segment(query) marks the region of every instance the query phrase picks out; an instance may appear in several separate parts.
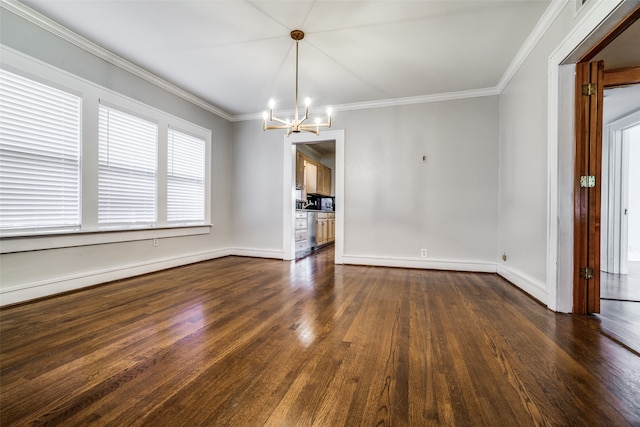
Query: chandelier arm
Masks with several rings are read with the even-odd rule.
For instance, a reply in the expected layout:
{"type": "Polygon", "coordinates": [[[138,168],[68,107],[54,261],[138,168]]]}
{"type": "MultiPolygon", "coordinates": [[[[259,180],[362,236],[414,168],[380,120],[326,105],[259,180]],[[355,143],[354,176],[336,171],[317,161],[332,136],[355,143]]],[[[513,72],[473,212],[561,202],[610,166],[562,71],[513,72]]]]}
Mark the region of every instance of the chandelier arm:
{"type": "Polygon", "coordinates": [[[285,125],[289,125],[291,124],[287,121],[273,116],[269,119],[271,119],[271,121],[281,123],[285,125]]]}
{"type": "Polygon", "coordinates": [[[308,124],[302,125],[300,127],[301,130],[305,130],[307,131],[310,129],[314,129],[319,128],[328,127],[328,123],[316,123],[312,124],[308,124]]]}
{"type": "Polygon", "coordinates": [[[283,125],[269,125],[264,127],[265,130],[282,129],[291,129],[291,126],[283,125]]]}

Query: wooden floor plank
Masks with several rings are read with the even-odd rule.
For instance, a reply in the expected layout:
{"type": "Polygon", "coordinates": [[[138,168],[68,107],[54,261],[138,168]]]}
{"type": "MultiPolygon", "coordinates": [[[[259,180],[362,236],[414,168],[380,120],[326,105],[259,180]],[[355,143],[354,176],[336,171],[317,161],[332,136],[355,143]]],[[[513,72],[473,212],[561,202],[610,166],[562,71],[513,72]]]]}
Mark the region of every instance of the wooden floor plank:
{"type": "Polygon", "coordinates": [[[448,425],[640,425],[640,357],[606,336],[598,318],[552,313],[497,275],[357,266],[335,266],[331,248],[294,262],[236,257],[227,257],[137,277],[0,310],[0,425],[144,425],[163,426],[226,425],[233,426],[448,425]]]}

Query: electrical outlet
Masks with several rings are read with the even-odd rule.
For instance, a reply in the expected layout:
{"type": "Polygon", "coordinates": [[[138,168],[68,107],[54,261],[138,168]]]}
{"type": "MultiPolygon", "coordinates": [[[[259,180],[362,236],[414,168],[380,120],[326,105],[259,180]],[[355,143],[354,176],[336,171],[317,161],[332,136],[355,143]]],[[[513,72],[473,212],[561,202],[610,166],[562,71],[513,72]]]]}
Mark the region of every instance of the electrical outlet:
{"type": "Polygon", "coordinates": [[[421,248],[421,257],[427,257],[427,249],[423,248],[422,250],[421,248]]]}
{"type": "Polygon", "coordinates": [[[505,253],[503,253],[502,258],[502,260],[506,262],[507,260],[507,254],[505,253]]]}
{"type": "Polygon", "coordinates": [[[428,162],[428,155],[422,155],[421,158],[421,162],[426,163],[428,162]]]}
{"type": "Polygon", "coordinates": [[[157,247],[158,245],[158,240],[159,239],[155,238],[153,240],[153,247],[157,247]]]}

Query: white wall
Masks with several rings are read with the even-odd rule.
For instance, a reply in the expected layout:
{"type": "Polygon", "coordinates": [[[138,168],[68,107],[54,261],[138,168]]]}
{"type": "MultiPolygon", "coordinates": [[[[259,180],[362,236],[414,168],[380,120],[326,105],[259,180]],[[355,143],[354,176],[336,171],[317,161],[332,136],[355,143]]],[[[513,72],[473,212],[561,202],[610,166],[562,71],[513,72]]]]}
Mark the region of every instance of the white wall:
{"type": "MultiPolygon", "coordinates": [[[[418,105],[338,112],[333,118],[333,129],[345,129],[345,233],[344,246],[345,262],[358,263],[495,271],[497,223],[498,135],[498,97],[485,97],[418,105]],[[423,259],[419,255],[422,248],[428,249],[428,257],[423,259]],[[420,162],[423,154],[430,156],[427,163],[420,162]]],[[[263,132],[258,121],[234,123],[234,186],[237,190],[233,203],[234,219],[234,243],[239,246],[269,252],[275,249],[282,250],[281,230],[282,180],[282,132],[263,132]],[[241,195],[253,190],[250,198],[241,195]]]]}
{"type": "Polygon", "coordinates": [[[570,25],[573,11],[573,4],[565,9],[548,30],[500,94],[500,141],[499,218],[498,251],[499,273],[543,302],[547,303],[547,259],[548,237],[547,227],[548,199],[548,137],[547,133],[548,107],[548,57],[559,43],[570,25]],[[507,260],[503,261],[502,254],[507,255],[507,260]]]}
{"type": "Polygon", "coordinates": [[[626,131],[629,139],[629,183],[628,206],[628,259],[635,262],[640,261],[640,166],[640,125],[636,125],[626,131]]]}
{"type": "Polygon", "coordinates": [[[507,252],[508,262],[499,261],[498,272],[554,310],[570,312],[572,301],[573,250],[573,110],[574,67],[560,63],[572,64],[611,29],[633,6],[633,2],[608,1],[604,2],[589,2],[576,14],[575,2],[567,2],[562,10],[500,95],[500,210],[499,253],[507,252]]]}
{"type": "Polygon", "coordinates": [[[230,199],[231,180],[230,169],[232,129],[230,123],[213,114],[120,69],[3,9],[0,15],[0,38],[4,45],[109,89],[208,129],[212,130],[211,162],[212,166],[211,193],[211,216],[214,226],[208,234],[160,239],[158,247],[153,247],[150,240],[144,240],[105,244],[93,244],[66,248],[12,253],[0,255],[0,304],[6,304],[67,290],[226,254],[230,245],[230,199]]]}
{"type": "Polygon", "coordinates": [[[261,122],[253,121],[234,123],[232,154],[232,184],[233,191],[231,204],[232,218],[232,240],[236,253],[252,256],[260,256],[282,258],[284,254],[282,239],[283,172],[282,145],[283,132],[277,131],[263,131],[261,122]]]}

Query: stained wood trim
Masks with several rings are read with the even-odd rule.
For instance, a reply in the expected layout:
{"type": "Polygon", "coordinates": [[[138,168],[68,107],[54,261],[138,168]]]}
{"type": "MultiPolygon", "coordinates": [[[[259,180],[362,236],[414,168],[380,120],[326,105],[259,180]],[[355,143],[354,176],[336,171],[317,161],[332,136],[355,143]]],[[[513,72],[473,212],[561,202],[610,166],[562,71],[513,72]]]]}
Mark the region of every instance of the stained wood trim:
{"type": "Polygon", "coordinates": [[[611,88],[623,86],[636,84],[640,84],[640,67],[631,67],[627,68],[623,68],[610,70],[606,70],[604,74],[604,88],[611,88]]]}
{"type": "Polygon", "coordinates": [[[599,53],[617,37],[621,34],[638,19],[640,19],[640,6],[638,6],[617,25],[603,38],[580,58],[579,62],[587,62],[591,60],[599,53]]]}
{"type": "Polygon", "coordinates": [[[590,189],[589,198],[588,224],[589,228],[588,264],[594,271],[593,278],[587,281],[587,313],[600,313],[600,271],[601,221],[602,141],[603,118],[604,72],[604,61],[590,62],[591,74],[591,80],[596,82],[597,93],[590,97],[589,153],[589,175],[596,176],[595,187],[590,189]]]}
{"type": "Polygon", "coordinates": [[[573,312],[583,314],[600,312],[600,224],[602,149],[602,120],[604,65],[603,61],[589,63],[585,62],[576,64],[575,132],[574,205],[574,269],[573,312]],[[581,188],[580,183],[580,176],[595,176],[597,186],[590,188],[581,188]],[[591,96],[582,95],[582,86],[593,82],[597,89],[596,94],[591,96]],[[589,267],[593,269],[593,278],[585,279],[580,276],[581,267],[589,267]]]}
{"type": "Polygon", "coordinates": [[[580,277],[580,267],[586,265],[587,259],[586,255],[588,243],[587,224],[588,199],[586,190],[580,187],[580,177],[588,173],[588,145],[583,142],[588,136],[588,98],[582,95],[582,85],[589,83],[589,68],[588,63],[577,63],[576,68],[575,107],[575,155],[574,178],[574,250],[573,313],[586,314],[586,281],[580,277]]]}

